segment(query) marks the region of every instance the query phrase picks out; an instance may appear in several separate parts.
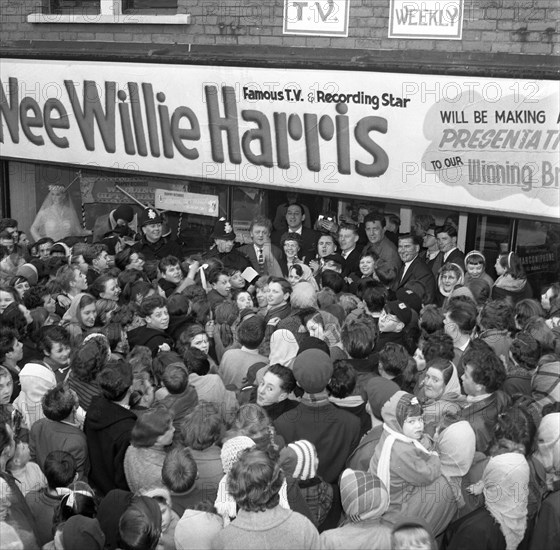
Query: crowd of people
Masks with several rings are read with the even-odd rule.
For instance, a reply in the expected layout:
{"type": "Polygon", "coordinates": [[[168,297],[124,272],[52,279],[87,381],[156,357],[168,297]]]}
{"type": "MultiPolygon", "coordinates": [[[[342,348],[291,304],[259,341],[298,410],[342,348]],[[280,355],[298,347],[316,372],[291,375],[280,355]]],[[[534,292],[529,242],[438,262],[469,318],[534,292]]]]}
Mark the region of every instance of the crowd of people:
{"type": "Polygon", "coordinates": [[[121,205],[97,221],[95,230],[56,241],[48,234],[31,243],[15,219],[0,219],[0,544],[3,549],[188,549],[211,548],[440,549],[539,550],[554,547],[560,525],[560,282],[532,289],[516,252],[500,252],[491,276],[482,251],[459,251],[454,220],[438,226],[432,216],[417,216],[409,233],[399,233],[399,219],[372,210],[356,222],[321,215],[312,225],[307,208],[292,200],[272,222],[259,215],[250,225],[251,243],[239,245],[231,222],[221,217],[215,224],[211,249],[190,256],[170,235],[159,211],[121,205]]]}

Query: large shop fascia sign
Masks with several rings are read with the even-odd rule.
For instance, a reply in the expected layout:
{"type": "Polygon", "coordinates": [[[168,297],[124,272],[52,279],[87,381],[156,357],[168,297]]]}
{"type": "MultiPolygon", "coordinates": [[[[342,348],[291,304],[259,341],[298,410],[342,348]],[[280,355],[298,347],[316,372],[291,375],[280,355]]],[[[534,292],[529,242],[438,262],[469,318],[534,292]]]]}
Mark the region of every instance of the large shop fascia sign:
{"type": "Polygon", "coordinates": [[[90,62],[39,61],[2,59],[0,118],[0,154],[5,158],[61,163],[193,178],[287,188],[438,205],[558,219],[560,166],[559,93],[557,82],[552,81],[333,71],[295,70],[90,62]]]}
{"type": "Polygon", "coordinates": [[[430,39],[462,40],[463,15],[463,0],[391,0],[389,22],[389,38],[430,39]]]}

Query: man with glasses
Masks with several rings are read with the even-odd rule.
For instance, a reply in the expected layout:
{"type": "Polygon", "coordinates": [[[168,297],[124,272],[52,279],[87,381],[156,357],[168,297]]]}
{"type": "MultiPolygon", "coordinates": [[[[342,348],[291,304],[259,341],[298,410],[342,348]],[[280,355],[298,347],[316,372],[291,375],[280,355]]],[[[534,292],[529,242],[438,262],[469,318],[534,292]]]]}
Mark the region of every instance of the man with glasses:
{"type": "Polygon", "coordinates": [[[424,305],[433,303],[435,298],[436,285],[434,276],[429,267],[419,258],[420,246],[420,238],[413,234],[407,233],[399,236],[398,245],[398,254],[403,263],[397,273],[397,276],[393,284],[393,290],[396,291],[401,288],[410,289],[420,297],[424,305]]]}

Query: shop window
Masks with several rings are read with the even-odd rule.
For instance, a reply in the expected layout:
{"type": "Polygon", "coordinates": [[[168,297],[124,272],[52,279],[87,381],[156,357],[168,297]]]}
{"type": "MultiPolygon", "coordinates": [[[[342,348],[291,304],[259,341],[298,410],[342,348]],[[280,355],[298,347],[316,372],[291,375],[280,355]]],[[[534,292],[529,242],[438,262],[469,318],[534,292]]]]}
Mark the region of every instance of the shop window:
{"type": "Polygon", "coordinates": [[[556,223],[526,220],[520,220],[518,223],[516,253],[520,256],[535,296],[538,296],[544,286],[557,281],[560,270],[560,224],[556,223]]]}
{"type": "Polygon", "coordinates": [[[110,14],[117,13],[140,13],[143,11],[154,11],[166,13],[175,13],[177,9],[178,0],[117,0],[109,2],[98,0],[51,0],[51,13],[56,14],[68,14],[80,12],[84,14],[106,13],[110,14]]]}
{"type": "Polygon", "coordinates": [[[49,13],[33,13],[27,16],[28,23],[50,23],[107,24],[164,24],[185,25],[190,24],[190,14],[186,13],[184,6],[179,6],[178,0],[49,0],[47,9],[49,13]]]}
{"type": "Polygon", "coordinates": [[[141,10],[170,10],[168,9],[177,10],[178,0],[122,0],[123,13],[133,12],[141,10]]]}

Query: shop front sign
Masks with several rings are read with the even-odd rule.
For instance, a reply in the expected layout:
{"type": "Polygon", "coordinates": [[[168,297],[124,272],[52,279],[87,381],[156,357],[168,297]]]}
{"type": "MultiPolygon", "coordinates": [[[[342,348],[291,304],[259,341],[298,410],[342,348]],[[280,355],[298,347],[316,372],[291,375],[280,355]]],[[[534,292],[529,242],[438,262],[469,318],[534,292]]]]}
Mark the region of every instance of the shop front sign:
{"type": "Polygon", "coordinates": [[[356,72],[93,62],[40,61],[7,59],[2,61],[0,108],[0,154],[5,158],[122,170],[128,175],[152,173],[202,180],[234,182],[262,187],[283,187],[328,194],[341,194],[556,219],[558,215],[560,170],[559,89],[555,81],[356,72]]]}

